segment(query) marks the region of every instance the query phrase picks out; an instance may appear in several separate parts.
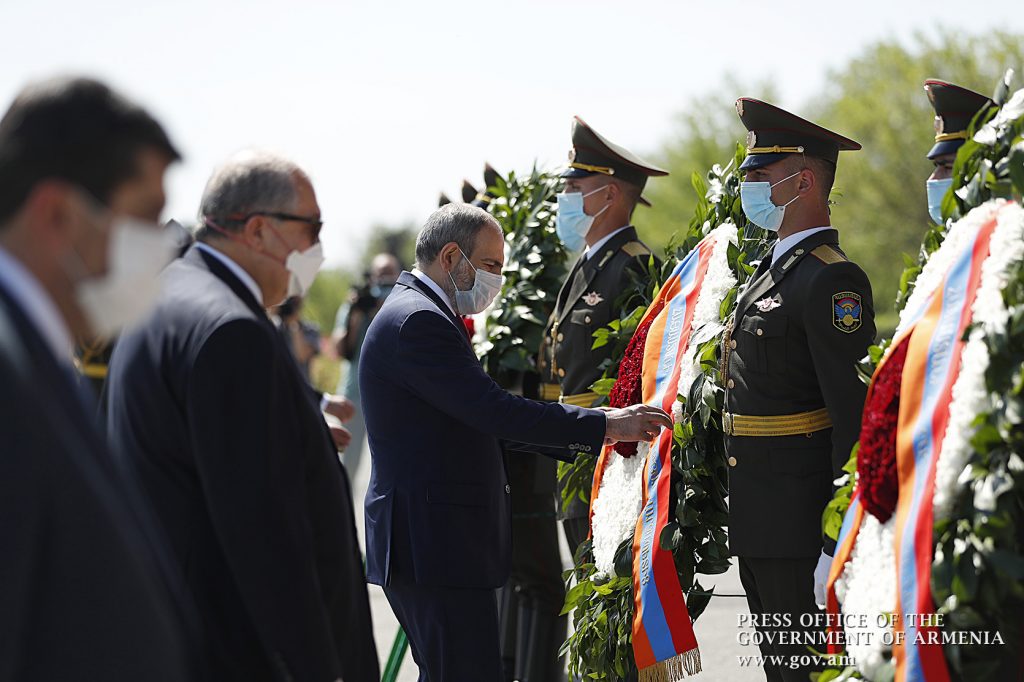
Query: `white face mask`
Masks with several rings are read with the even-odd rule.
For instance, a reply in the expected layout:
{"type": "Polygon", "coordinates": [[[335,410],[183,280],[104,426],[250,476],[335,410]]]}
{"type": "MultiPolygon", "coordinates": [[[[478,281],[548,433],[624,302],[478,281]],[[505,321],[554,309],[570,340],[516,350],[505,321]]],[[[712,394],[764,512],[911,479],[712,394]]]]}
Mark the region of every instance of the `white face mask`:
{"type": "Polygon", "coordinates": [[[108,340],[124,328],[141,320],[150,310],[159,292],[159,275],[163,268],[174,259],[177,244],[168,232],[144,221],[128,218],[118,218],[113,221],[109,238],[107,274],[78,281],[76,289],[76,299],[85,316],[94,335],[108,340]]]}
{"type": "MultiPolygon", "coordinates": [[[[303,297],[307,294],[315,279],[325,259],[321,243],[317,242],[302,251],[292,249],[284,259],[263,251],[261,254],[281,264],[289,272],[289,279],[285,299],[295,296],[303,297]]],[[[209,216],[204,216],[204,224],[215,231],[236,242],[244,244],[237,233],[226,230],[218,224],[209,216]]],[[[273,225],[267,224],[280,241],[288,245],[281,233],[273,225]]]]}
{"type": "Polygon", "coordinates": [[[285,261],[285,266],[290,274],[287,297],[306,296],[325,260],[321,243],[317,242],[302,252],[295,250],[290,252],[285,261]]]}
{"type": "MultiPolygon", "coordinates": [[[[455,289],[455,305],[459,315],[472,315],[483,311],[488,307],[500,291],[504,282],[504,277],[475,267],[475,279],[471,289],[464,291],[459,290],[451,272],[448,273],[455,289]]],[[[466,263],[472,267],[470,260],[460,248],[461,252],[466,263]]]]}

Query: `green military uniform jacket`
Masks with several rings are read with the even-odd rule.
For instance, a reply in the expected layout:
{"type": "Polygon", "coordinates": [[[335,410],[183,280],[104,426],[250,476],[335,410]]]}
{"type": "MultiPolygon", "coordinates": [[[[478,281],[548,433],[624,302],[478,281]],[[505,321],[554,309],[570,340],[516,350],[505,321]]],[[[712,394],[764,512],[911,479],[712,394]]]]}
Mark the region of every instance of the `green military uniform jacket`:
{"type": "MultiPolygon", "coordinates": [[[[611,343],[593,350],[594,332],[620,317],[620,313],[644,303],[635,282],[647,280],[650,249],[640,241],[634,227],[627,226],[602,245],[589,259],[583,253],[568,275],[559,293],[555,309],[546,327],[539,362],[542,385],[542,399],[557,400],[559,395],[580,397],[575,403],[588,407],[601,400],[597,395],[586,396],[595,382],[602,378],[606,361],[610,358],[613,349],[611,343]]],[[[588,505],[576,501],[565,515],[571,518],[586,516],[588,505]]]]}
{"type": "Polygon", "coordinates": [[[763,260],[739,300],[726,342],[724,364],[726,387],[726,446],[730,475],[730,544],[733,555],[760,558],[815,557],[823,547],[821,516],[854,443],[858,440],[866,389],[854,369],[875,337],[874,314],[870,283],[861,268],[849,261],[839,248],[837,231],[830,229],[811,235],[790,249],[772,266],[770,254],[763,260]],[[756,417],[790,415],[812,413],[796,421],[818,422],[796,435],[736,435],[736,431],[771,431],[778,428],[778,418],[774,425],[756,417]],[[830,421],[831,428],[819,428],[830,421]]]}

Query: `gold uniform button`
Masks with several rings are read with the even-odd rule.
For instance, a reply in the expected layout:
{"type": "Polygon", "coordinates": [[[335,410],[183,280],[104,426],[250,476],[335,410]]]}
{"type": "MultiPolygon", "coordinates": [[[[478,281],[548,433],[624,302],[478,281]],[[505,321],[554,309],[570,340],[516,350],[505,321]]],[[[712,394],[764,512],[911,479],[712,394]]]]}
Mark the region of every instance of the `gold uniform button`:
{"type": "Polygon", "coordinates": [[[735,384],[734,380],[730,379],[729,379],[727,383],[727,387],[730,389],[734,388],[735,384]]]}
{"type": "Polygon", "coordinates": [[[559,333],[557,337],[557,341],[561,343],[564,339],[564,335],[563,333],[559,333]]]}
{"type": "Polygon", "coordinates": [[[763,334],[763,330],[759,328],[759,329],[756,330],[756,335],[758,336],[762,336],[763,334]]]}
{"type": "Polygon", "coordinates": [[[730,342],[730,348],[732,349],[736,349],[737,347],[737,341],[734,339],[733,338],[730,342]]]}
{"type": "Polygon", "coordinates": [[[731,456],[727,460],[730,467],[734,467],[737,466],[737,461],[735,457],[731,456]]]}
{"type": "Polygon", "coordinates": [[[565,373],[566,375],[564,368],[559,368],[558,373],[559,377],[565,377],[565,373]]]}

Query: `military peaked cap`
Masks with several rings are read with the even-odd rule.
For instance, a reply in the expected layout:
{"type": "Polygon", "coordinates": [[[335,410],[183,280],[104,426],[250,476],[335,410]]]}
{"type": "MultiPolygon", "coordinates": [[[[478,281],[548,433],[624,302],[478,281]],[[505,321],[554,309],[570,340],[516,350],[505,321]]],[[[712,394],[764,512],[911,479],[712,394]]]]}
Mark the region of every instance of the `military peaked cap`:
{"type": "Polygon", "coordinates": [[[925,80],[924,88],[935,111],[934,125],[935,129],[935,143],[926,156],[930,159],[956,152],[966,139],[968,125],[975,115],[987,105],[992,103],[988,97],[962,87],[936,79],[925,80]]]}
{"type": "Polygon", "coordinates": [[[772,164],[790,154],[799,153],[823,159],[835,164],[838,159],[838,152],[842,150],[861,150],[861,144],[768,103],[752,98],[741,98],[736,101],[736,111],[748,132],[746,140],[747,156],[739,169],[748,170],[772,164]]]}
{"type": "MultiPolygon", "coordinates": [[[[600,174],[616,178],[633,185],[643,190],[649,176],[667,176],[669,172],[642,159],[631,152],[603,137],[578,116],[573,119],[571,136],[572,148],[569,153],[569,164],[560,177],[567,178],[577,178],[600,174]]],[[[650,202],[641,196],[640,202],[649,206],[650,202]]]]}

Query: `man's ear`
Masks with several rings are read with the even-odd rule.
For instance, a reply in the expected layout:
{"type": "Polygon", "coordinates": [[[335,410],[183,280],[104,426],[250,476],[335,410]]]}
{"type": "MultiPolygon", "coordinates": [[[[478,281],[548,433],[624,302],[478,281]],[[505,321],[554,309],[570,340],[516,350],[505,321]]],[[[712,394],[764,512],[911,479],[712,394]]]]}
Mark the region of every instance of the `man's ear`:
{"type": "Polygon", "coordinates": [[[251,248],[257,251],[268,251],[266,240],[268,239],[271,233],[266,224],[267,220],[264,216],[254,215],[249,218],[244,224],[240,231],[241,240],[251,248]]]}
{"type": "Polygon", "coordinates": [[[606,192],[606,198],[613,202],[617,202],[624,194],[620,186],[614,181],[610,181],[605,188],[606,192]]]}
{"type": "Polygon", "coordinates": [[[803,169],[799,177],[798,192],[801,194],[806,194],[811,192],[817,185],[815,174],[813,169],[809,167],[803,169]]]}
{"type": "Polygon", "coordinates": [[[460,256],[461,257],[459,245],[455,241],[447,243],[443,246],[439,253],[438,259],[440,264],[445,271],[450,273],[454,268],[460,256]]]}
{"type": "Polygon", "coordinates": [[[46,231],[66,238],[68,233],[77,227],[78,212],[72,188],[64,182],[56,180],[43,180],[36,184],[30,191],[24,202],[20,211],[29,218],[30,223],[36,227],[36,231],[46,231]]]}

